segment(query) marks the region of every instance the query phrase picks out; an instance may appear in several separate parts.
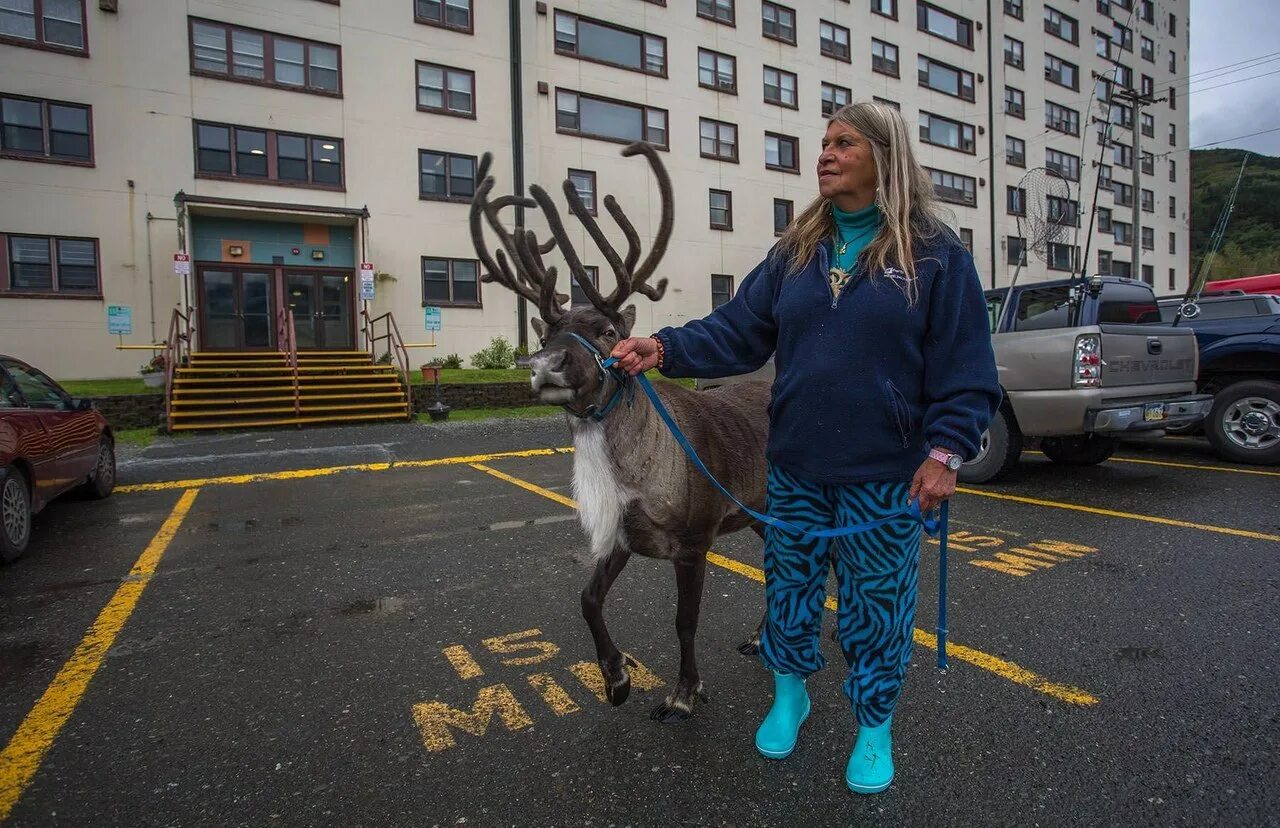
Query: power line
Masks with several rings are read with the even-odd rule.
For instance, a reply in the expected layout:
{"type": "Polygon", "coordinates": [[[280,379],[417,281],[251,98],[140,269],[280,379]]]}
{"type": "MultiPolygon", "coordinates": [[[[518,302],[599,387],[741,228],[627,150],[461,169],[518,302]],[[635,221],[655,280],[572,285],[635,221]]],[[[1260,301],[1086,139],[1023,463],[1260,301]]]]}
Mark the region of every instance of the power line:
{"type": "Polygon", "coordinates": [[[1213,86],[1190,90],[1187,94],[1195,94],[1201,92],[1225,87],[1267,76],[1276,74],[1280,74],[1280,70],[1273,71],[1248,77],[1213,86]]]}
{"type": "Polygon", "coordinates": [[[1192,150],[1207,148],[1232,141],[1242,140],[1248,138],[1280,131],[1280,126],[1251,133],[1185,148],[1175,149],[1153,155],[1152,158],[1163,158],[1176,153],[1188,152],[1192,150]]]}

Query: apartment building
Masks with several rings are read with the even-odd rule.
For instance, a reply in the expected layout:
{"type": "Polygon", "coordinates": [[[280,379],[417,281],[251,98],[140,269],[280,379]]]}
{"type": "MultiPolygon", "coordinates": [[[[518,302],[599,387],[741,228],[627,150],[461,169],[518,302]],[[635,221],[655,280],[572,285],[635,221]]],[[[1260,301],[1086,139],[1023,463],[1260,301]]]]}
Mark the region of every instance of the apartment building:
{"type": "MultiPolygon", "coordinates": [[[[647,246],[660,218],[659,193],[644,159],[619,156],[623,144],[641,137],[657,145],[674,182],[676,228],[658,274],[671,282],[660,304],[637,296],[639,331],[698,317],[728,298],[790,220],[817,193],[813,168],[828,113],[846,101],[876,98],[894,104],[919,132],[918,152],[987,285],[1007,284],[1022,251],[1016,213],[1029,207],[1016,190],[1026,170],[1048,165],[1069,180],[1069,197],[1046,207],[1065,228],[1056,245],[1027,256],[1022,280],[1065,276],[1088,249],[1087,270],[1147,278],[1161,291],[1185,288],[1188,262],[1187,105],[1176,82],[1187,73],[1187,0],[1010,2],[873,0],[509,0],[0,0],[0,352],[19,355],[64,378],[129,375],[143,359],[115,345],[164,341],[176,308],[189,308],[200,348],[268,350],[279,346],[284,309],[292,309],[300,349],[362,349],[361,314],[393,313],[406,341],[437,346],[412,352],[415,363],[454,352],[467,357],[497,335],[536,342],[527,323],[534,310],[482,276],[468,232],[468,206],[481,153],[492,152],[497,195],[540,183],[557,200],[581,259],[606,291],[614,278],[605,258],[566,211],[560,183],[571,180],[618,250],[626,241],[602,205],[612,192],[647,246]],[[132,334],[109,334],[107,308],[128,308],[132,334]],[[1139,268],[1131,256],[1133,200],[1139,204],[1139,268]],[[373,298],[361,282],[361,262],[374,265],[373,298]],[[1136,107],[1124,89],[1157,101],[1136,107]]],[[[530,209],[523,224],[547,239],[546,221],[530,209]]],[[[583,300],[561,266],[562,292],[583,300]]]]}

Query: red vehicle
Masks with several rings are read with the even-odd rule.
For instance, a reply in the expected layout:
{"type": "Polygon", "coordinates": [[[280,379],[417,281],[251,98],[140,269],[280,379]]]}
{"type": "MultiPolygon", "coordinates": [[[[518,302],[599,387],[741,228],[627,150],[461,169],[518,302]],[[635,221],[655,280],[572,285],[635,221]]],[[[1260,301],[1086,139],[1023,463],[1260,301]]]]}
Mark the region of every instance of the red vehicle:
{"type": "Polygon", "coordinates": [[[88,400],[76,400],[44,373],[16,359],[0,355],[0,560],[12,561],[24,552],[30,540],[32,516],[61,494],[77,489],[94,498],[105,498],[113,492],[116,476],[114,443],[109,424],[88,400]]]}

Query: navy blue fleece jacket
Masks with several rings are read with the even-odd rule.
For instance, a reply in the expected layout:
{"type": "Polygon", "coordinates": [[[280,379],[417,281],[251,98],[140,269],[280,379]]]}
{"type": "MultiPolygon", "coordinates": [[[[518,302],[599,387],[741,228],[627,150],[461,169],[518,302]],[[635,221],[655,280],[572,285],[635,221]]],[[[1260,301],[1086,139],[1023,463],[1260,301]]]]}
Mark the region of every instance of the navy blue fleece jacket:
{"type": "Polygon", "coordinates": [[[827,274],[832,255],[830,242],[822,243],[812,261],[799,272],[787,276],[787,262],[776,248],[743,281],[735,297],[703,319],[657,332],[665,351],[662,373],[671,377],[716,377],[752,372],[774,355],[776,372],[770,407],[769,462],[815,483],[852,483],[877,480],[910,481],[932,446],[953,450],[968,459],[976,454],[980,439],[1001,400],[983,290],[971,256],[955,236],[946,231],[920,249],[916,267],[918,299],[913,307],[898,285],[905,276],[891,267],[869,279],[861,269],[834,298],[827,274]]]}

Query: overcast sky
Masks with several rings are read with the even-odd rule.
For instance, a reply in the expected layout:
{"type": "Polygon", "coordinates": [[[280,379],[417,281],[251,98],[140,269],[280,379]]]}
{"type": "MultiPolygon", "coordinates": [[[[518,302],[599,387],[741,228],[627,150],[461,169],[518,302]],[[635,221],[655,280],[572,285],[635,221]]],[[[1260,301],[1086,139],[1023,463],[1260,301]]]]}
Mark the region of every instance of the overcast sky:
{"type": "MultiPolygon", "coordinates": [[[[1280,8],[1274,0],[1191,0],[1191,78],[1179,83],[1179,97],[1188,90],[1185,83],[1190,82],[1191,145],[1195,146],[1269,129],[1280,127],[1280,8]],[[1218,68],[1251,61],[1225,70],[1218,68]]],[[[1228,141],[1216,146],[1244,148],[1280,157],[1280,130],[1250,138],[1228,141]]],[[[1182,79],[1188,74],[1182,66],[1175,77],[1182,79]]]]}

